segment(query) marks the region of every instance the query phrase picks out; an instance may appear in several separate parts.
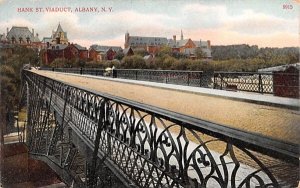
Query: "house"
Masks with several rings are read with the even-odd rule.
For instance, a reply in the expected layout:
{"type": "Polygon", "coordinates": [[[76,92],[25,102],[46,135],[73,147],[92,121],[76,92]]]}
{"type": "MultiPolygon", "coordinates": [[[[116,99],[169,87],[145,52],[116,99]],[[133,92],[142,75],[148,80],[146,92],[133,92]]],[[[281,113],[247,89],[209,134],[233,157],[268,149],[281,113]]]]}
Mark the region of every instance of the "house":
{"type": "Polygon", "coordinates": [[[86,61],[88,57],[88,50],[84,47],[81,46],[77,44],[54,44],[47,48],[47,49],[42,56],[45,64],[49,64],[58,58],[61,58],[69,60],[74,59],[78,59],[84,61],[86,61]]]}
{"type": "Polygon", "coordinates": [[[89,58],[95,61],[111,60],[115,59],[115,55],[119,52],[122,52],[122,48],[118,46],[109,46],[95,45],[91,45],[89,49],[89,58]]]}
{"type": "Polygon", "coordinates": [[[6,39],[8,43],[25,46],[31,48],[40,48],[41,46],[41,40],[40,42],[38,33],[35,34],[33,28],[31,32],[28,27],[24,27],[14,26],[9,30],[7,27],[7,32],[6,39]]]}
{"type": "Polygon", "coordinates": [[[193,41],[192,39],[188,38],[189,39],[184,39],[182,31],[181,32],[181,36],[180,40],[176,40],[176,35],[173,36],[173,39],[169,39],[168,42],[168,46],[171,47],[173,52],[177,52],[185,54],[188,57],[192,59],[196,59],[196,53],[195,53],[197,49],[201,49],[204,54],[204,58],[210,59],[212,58],[211,53],[211,44],[209,40],[205,41],[200,40],[198,41],[193,41]]]}
{"type": "Polygon", "coordinates": [[[124,56],[130,56],[134,55],[134,53],[131,47],[128,47],[124,49],[123,52],[124,56]]]}
{"type": "Polygon", "coordinates": [[[65,58],[65,49],[66,49],[68,45],[64,44],[55,44],[57,45],[53,45],[47,48],[42,55],[43,60],[44,64],[51,64],[55,59],[60,58],[65,58]]]}

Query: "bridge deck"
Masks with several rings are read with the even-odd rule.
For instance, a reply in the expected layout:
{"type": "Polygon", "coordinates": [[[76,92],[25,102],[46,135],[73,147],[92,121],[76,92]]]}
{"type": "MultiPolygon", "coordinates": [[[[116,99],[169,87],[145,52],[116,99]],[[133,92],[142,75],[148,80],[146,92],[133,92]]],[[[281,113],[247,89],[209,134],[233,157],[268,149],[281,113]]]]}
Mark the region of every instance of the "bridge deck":
{"type": "Polygon", "coordinates": [[[200,92],[196,92],[193,87],[189,87],[187,92],[181,88],[188,88],[185,86],[178,86],[155,83],[156,84],[136,81],[126,81],[124,82],[120,79],[104,79],[100,77],[73,75],[54,72],[32,70],[36,73],[79,86],[89,88],[99,92],[106,93],[129,99],[135,101],[148,104],[188,115],[221,124],[227,125],[232,127],[262,134],[279,139],[295,143],[299,143],[300,137],[300,129],[299,124],[300,120],[299,111],[295,110],[300,101],[276,97],[263,96],[258,94],[243,94],[235,92],[204,89],[200,92]],[[290,109],[285,107],[290,107],[295,109],[290,109]]]}

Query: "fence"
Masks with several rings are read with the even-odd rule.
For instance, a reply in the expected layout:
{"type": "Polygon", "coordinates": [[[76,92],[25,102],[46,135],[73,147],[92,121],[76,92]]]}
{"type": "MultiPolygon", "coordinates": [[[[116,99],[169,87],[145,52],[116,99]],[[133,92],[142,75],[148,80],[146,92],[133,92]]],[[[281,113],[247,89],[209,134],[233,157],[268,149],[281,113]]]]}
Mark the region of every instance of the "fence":
{"type": "MultiPolygon", "coordinates": [[[[118,78],[127,79],[147,81],[171,84],[183,85],[190,86],[210,88],[224,90],[239,91],[254,92],[264,94],[274,94],[274,88],[278,88],[282,89],[299,86],[289,85],[295,83],[289,82],[285,82],[285,85],[278,85],[279,82],[274,82],[274,73],[252,72],[214,72],[192,71],[168,70],[135,69],[117,69],[106,71],[104,69],[90,68],[44,68],[40,70],[50,70],[60,72],[72,73],[79,74],[86,74],[98,76],[110,76],[114,78],[118,78]]],[[[299,74],[281,73],[287,77],[299,77],[299,74]]]]}
{"type": "Polygon", "coordinates": [[[244,91],[262,93],[267,93],[272,94],[273,92],[273,74],[271,73],[246,72],[215,72],[214,75],[214,88],[217,89],[224,89],[231,90],[244,91]]]}

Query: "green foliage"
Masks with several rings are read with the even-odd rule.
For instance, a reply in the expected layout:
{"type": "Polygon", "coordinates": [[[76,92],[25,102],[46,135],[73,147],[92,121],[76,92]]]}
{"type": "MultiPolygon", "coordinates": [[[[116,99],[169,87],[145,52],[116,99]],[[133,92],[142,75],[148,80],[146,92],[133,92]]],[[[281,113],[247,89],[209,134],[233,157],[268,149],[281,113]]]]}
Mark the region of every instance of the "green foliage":
{"type": "Polygon", "coordinates": [[[115,56],[115,60],[116,59],[120,61],[124,58],[124,53],[120,51],[118,51],[115,56]]]}
{"type": "Polygon", "coordinates": [[[146,63],[142,56],[138,55],[134,55],[132,56],[127,56],[123,58],[121,65],[122,68],[129,69],[142,69],[146,68],[146,63]]]}
{"type": "Polygon", "coordinates": [[[201,48],[196,48],[195,51],[195,55],[197,59],[201,59],[205,57],[205,53],[203,52],[201,48]]]}
{"type": "Polygon", "coordinates": [[[0,57],[1,61],[0,68],[0,72],[1,78],[0,76],[1,94],[1,107],[5,108],[5,111],[11,111],[18,106],[19,93],[21,81],[20,78],[21,69],[23,68],[24,64],[28,64],[35,65],[38,63],[38,54],[36,50],[24,47],[17,46],[13,48],[0,48],[0,57]]]}
{"type": "Polygon", "coordinates": [[[147,52],[148,51],[143,48],[136,48],[138,49],[134,49],[133,51],[135,55],[138,55],[143,57],[147,55],[149,55],[149,53],[147,52]]]}
{"type": "MultiPolygon", "coordinates": [[[[167,46],[162,46],[156,54],[153,60],[145,62],[143,57],[148,54],[143,48],[133,50],[136,54],[133,56],[124,56],[124,54],[119,51],[115,58],[118,60],[109,61],[95,62],[91,61],[87,62],[81,62],[77,59],[70,60],[62,59],[58,59],[52,62],[51,66],[56,67],[86,67],[105,68],[114,66],[115,68],[134,69],[161,69],[182,70],[223,71],[257,71],[258,69],[286,64],[295,63],[299,61],[299,52],[297,48],[258,48],[258,46],[251,46],[244,44],[240,45],[218,46],[212,46],[212,52],[213,60],[208,60],[202,59],[204,56],[204,52],[199,48],[195,49],[196,60],[192,60],[182,53],[178,52],[173,52],[171,48],[167,46]]],[[[6,61],[13,65],[19,57],[14,54],[9,57],[11,58],[3,57],[6,61]]],[[[27,55],[27,61],[34,59],[31,55],[27,55]]]]}
{"type": "Polygon", "coordinates": [[[172,56],[170,55],[172,55],[172,51],[171,47],[167,46],[162,46],[158,51],[156,55],[156,56],[161,57],[165,56],[166,55],[172,56]]]}

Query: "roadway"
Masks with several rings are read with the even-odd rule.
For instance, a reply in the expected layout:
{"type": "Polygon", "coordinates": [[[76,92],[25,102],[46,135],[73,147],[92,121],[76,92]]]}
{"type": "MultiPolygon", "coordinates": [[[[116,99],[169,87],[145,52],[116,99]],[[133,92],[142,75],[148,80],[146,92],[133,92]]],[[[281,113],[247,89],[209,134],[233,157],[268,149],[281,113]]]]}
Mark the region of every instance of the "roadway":
{"type": "Polygon", "coordinates": [[[84,75],[84,76],[37,70],[32,71],[36,73],[84,88],[88,88],[97,91],[129,99],[135,101],[159,107],[205,120],[244,130],[261,134],[282,140],[299,144],[300,136],[300,125],[299,127],[300,118],[299,111],[296,109],[299,104],[299,100],[284,99],[284,98],[265,96],[258,94],[242,94],[238,92],[222,91],[207,89],[173,85],[169,84],[154,83],[150,83],[138,81],[132,81],[120,79],[104,78],[84,75]],[[286,107],[290,106],[294,107],[291,109],[286,107]]]}

